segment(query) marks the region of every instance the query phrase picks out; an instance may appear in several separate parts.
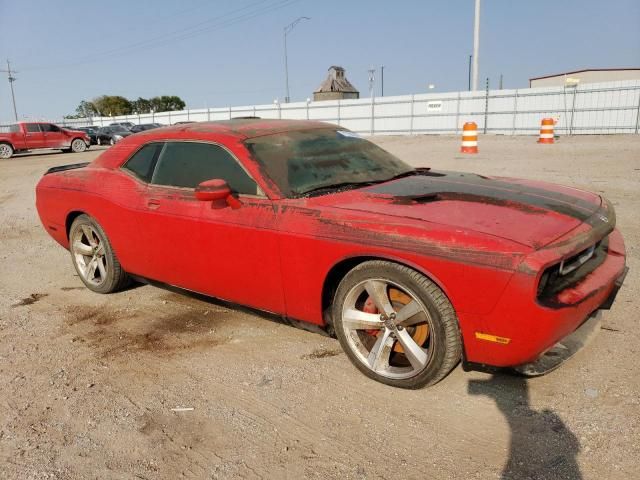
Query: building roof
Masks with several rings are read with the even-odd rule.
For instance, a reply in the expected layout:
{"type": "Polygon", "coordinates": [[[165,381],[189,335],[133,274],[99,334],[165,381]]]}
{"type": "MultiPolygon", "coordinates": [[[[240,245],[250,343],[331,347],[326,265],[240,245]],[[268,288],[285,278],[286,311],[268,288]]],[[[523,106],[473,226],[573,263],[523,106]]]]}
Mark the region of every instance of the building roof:
{"type": "Polygon", "coordinates": [[[541,79],[557,77],[567,75],[571,75],[585,72],[598,71],[631,71],[640,70],[640,68],[589,68],[573,71],[565,72],[537,77],[531,78],[529,80],[530,82],[534,80],[541,80],[541,79]]]}
{"type": "Polygon", "coordinates": [[[344,75],[345,69],[339,66],[331,66],[328,70],[329,74],[314,93],[330,92],[353,93],[359,93],[359,91],[348,81],[344,75]]]}

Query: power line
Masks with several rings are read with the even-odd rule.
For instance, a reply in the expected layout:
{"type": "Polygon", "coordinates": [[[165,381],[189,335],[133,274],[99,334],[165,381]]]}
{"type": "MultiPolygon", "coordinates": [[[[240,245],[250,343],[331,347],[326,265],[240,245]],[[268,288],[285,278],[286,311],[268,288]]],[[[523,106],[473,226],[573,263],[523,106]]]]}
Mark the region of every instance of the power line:
{"type": "Polygon", "coordinates": [[[83,57],[79,60],[70,63],[44,66],[25,67],[22,71],[44,70],[56,68],[65,68],[100,62],[108,58],[114,58],[135,52],[158,47],[191,38],[204,33],[228,27],[288,6],[301,0],[281,0],[234,17],[221,21],[223,19],[264,3],[268,0],[261,0],[241,8],[233,10],[227,13],[193,25],[160,36],[101,52],[94,53],[90,56],[83,57]],[[212,25],[198,29],[198,27],[217,21],[212,25]]]}

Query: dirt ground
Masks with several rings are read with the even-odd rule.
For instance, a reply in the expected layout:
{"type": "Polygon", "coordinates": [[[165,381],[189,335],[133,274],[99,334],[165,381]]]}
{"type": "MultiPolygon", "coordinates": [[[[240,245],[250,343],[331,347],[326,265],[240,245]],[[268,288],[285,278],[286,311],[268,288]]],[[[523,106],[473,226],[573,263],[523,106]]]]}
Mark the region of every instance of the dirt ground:
{"type": "Polygon", "coordinates": [[[203,301],[148,285],[105,297],[86,290],[74,272],[69,254],[48,237],[39,222],[34,204],[34,186],[47,167],[94,159],[100,152],[93,148],[85,154],[48,153],[23,156],[0,162],[0,479],[168,479],[185,478],[304,479],[493,479],[627,479],[640,477],[640,301],[640,135],[562,138],[554,145],[536,145],[534,137],[480,137],[480,155],[460,155],[458,137],[380,137],[375,141],[415,165],[548,180],[604,193],[616,206],[619,225],[626,239],[630,272],[613,308],[605,314],[603,328],[591,344],[558,370],[546,376],[529,380],[505,374],[466,373],[459,367],[435,387],[409,392],[371,382],[351,366],[336,340],[279,323],[274,318],[211,301],[203,301]]]}

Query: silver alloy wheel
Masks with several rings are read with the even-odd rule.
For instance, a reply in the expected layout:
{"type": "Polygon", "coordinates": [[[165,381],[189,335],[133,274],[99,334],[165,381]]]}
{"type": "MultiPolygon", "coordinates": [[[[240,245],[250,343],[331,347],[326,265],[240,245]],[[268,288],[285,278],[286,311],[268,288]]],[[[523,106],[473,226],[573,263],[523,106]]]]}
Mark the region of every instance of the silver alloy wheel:
{"type": "Polygon", "coordinates": [[[99,287],[107,279],[107,265],[104,246],[98,233],[91,225],[83,225],[75,232],[71,242],[71,248],[78,270],[86,282],[99,287]]]}
{"type": "Polygon", "coordinates": [[[72,142],[71,147],[72,151],[76,153],[80,153],[85,151],[87,147],[86,144],[83,140],[79,139],[76,139],[72,142]]]}
{"type": "Polygon", "coordinates": [[[405,287],[384,279],[370,279],[361,282],[352,288],[346,296],[342,309],[342,327],[349,346],[360,362],[377,374],[392,379],[407,379],[415,376],[425,369],[432,359],[433,353],[431,346],[435,344],[433,322],[428,310],[415,294],[405,287]],[[404,305],[390,299],[390,289],[398,290],[409,301],[404,305]],[[371,299],[379,313],[368,313],[362,309],[367,297],[371,299]],[[428,339],[415,342],[417,328],[424,328],[428,328],[428,339]]]}
{"type": "Polygon", "coordinates": [[[0,158],[4,159],[8,159],[12,156],[13,152],[13,150],[11,146],[5,143],[1,144],[0,145],[0,158]]]}
{"type": "Polygon", "coordinates": [[[96,141],[97,145],[102,145],[101,141],[102,140],[98,137],[96,141]]]}

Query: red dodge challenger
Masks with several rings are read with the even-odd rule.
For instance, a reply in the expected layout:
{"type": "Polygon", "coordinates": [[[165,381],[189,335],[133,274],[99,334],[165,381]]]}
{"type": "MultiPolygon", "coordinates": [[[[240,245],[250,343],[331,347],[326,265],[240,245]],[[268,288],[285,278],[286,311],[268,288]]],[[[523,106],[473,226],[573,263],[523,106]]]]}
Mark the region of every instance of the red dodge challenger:
{"type": "Polygon", "coordinates": [[[343,128],[321,122],[245,119],[183,125],[146,131],[126,138],[90,163],[51,168],[37,185],[37,209],[45,229],[59,244],[70,250],[73,265],[85,285],[94,292],[109,293],[122,288],[132,279],[174,286],[324,327],[336,335],[351,362],[368,377],[393,386],[413,389],[439,382],[461,359],[465,367],[489,366],[510,367],[530,376],[549,371],[577,351],[598,327],[599,311],[610,306],[626,274],[624,245],[611,203],[598,195],[576,189],[532,181],[412,167],[372,143],[343,128]]]}

